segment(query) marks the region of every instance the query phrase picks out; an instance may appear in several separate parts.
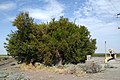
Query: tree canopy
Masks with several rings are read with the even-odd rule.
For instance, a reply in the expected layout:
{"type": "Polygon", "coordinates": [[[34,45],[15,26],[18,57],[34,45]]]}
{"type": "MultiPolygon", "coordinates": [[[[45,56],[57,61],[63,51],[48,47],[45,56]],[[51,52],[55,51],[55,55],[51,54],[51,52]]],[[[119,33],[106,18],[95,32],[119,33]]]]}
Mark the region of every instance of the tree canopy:
{"type": "Polygon", "coordinates": [[[30,17],[28,13],[27,12],[23,12],[19,14],[13,22],[12,24],[17,28],[17,30],[13,32],[13,30],[10,35],[9,33],[7,39],[6,37],[7,42],[5,43],[5,47],[9,55],[13,56],[13,57],[19,61],[27,63],[27,64],[31,63],[35,64],[34,63],[38,61],[46,65],[55,65],[61,63],[61,64],[70,63],[78,63],[81,61],[86,59],[86,55],[90,55],[94,54],[96,47],[96,39],[92,39],[90,33],[86,27],[77,25],[74,23],[69,21],[68,18],[60,17],[60,19],[56,21],[54,17],[50,22],[37,24],[38,23],[34,23],[34,19],[30,17]]]}

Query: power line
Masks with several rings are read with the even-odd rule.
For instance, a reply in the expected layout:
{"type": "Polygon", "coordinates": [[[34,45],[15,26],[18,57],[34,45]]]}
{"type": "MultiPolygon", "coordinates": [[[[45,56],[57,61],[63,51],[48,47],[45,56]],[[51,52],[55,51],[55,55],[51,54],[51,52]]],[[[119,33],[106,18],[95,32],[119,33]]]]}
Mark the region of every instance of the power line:
{"type": "MultiPolygon", "coordinates": [[[[117,16],[117,18],[120,18],[119,15],[120,17],[120,13],[118,13],[117,16]]],[[[120,29],[120,27],[117,28],[120,29]]],[[[118,25],[119,25],[119,24],[118,23],[118,25]]]]}
{"type": "Polygon", "coordinates": [[[116,14],[119,13],[115,11],[119,11],[113,6],[113,4],[110,0],[106,0],[110,3],[106,3],[109,4],[107,5],[111,7],[113,12],[116,14]]]}
{"type": "MultiPolygon", "coordinates": [[[[111,3],[110,0],[106,0],[106,3],[108,7],[108,9],[106,9],[106,12],[112,15],[114,15],[110,17],[116,17],[116,15],[118,12],[116,12],[116,10],[114,10],[115,8],[113,6],[111,6],[110,2],[111,3]],[[112,10],[110,11],[110,10],[112,10]],[[110,9],[109,9],[110,8],[110,9]],[[112,12],[111,12],[112,11],[112,12]]],[[[117,11],[119,11],[117,10],[117,11]]]]}
{"type": "MultiPolygon", "coordinates": [[[[110,0],[109,1],[114,9],[118,12],[120,12],[114,5],[110,0]]],[[[118,13],[117,16],[117,18],[120,18],[119,15],[120,17],[120,13],[118,13]]]]}
{"type": "MultiPolygon", "coordinates": [[[[120,18],[119,16],[120,16],[120,13],[118,13],[118,12],[120,12],[114,5],[110,0],[108,0],[110,4],[110,2],[113,8],[116,9],[114,10],[116,14],[116,11],[117,11],[117,15],[116,15],[117,17],[116,18],[120,18]],[[117,10],[115,11],[115,10],[117,10]]],[[[117,28],[120,29],[120,27],[117,28]]]]}
{"type": "Polygon", "coordinates": [[[109,1],[115,10],[119,12],[119,11],[110,0],[109,1]]]}
{"type": "Polygon", "coordinates": [[[119,16],[120,14],[119,12],[117,15],[117,18],[120,18],[119,16]]]}
{"type": "MultiPolygon", "coordinates": [[[[120,13],[117,12],[120,12],[114,5],[110,0],[107,1],[110,3],[110,4],[107,5],[110,6],[113,9],[112,11],[114,12],[117,17],[116,18],[120,18],[119,16],[120,16],[120,13]],[[111,4],[111,5],[110,5],[111,4]],[[116,14],[117,14],[117,15],[116,14]]],[[[120,27],[117,28],[120,29],[120,27]]],[[[119,23],[117,23],[119,25],[119,23]]]]}

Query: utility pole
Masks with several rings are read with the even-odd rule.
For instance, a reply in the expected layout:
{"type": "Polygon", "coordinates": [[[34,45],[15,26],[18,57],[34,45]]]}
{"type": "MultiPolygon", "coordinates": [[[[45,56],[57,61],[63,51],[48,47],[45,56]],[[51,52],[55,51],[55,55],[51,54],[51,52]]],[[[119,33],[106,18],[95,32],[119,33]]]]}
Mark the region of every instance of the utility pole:
{"type": "Polygon", "coordinates": [[[120,29],[120,27],[117,28],[120,29]]]}
{"type": "MultiPolygon", "coordinates": [[[[120,17],[120,13],[118,13],[117,16],[117,18],[120,18],[119,15],[120,17]]],[[[120,29],[120,27],[117,28],[120,29]]]]}
{"type": "Polygon", "coordinates": [[[120,14],[119,12],[117,15],[118,17],[120,14]]]}
{"type": "Polygon", "coordinates": [[[106,40],[105,43],[105,58],[107,58],[106,47],[106,40]]]}

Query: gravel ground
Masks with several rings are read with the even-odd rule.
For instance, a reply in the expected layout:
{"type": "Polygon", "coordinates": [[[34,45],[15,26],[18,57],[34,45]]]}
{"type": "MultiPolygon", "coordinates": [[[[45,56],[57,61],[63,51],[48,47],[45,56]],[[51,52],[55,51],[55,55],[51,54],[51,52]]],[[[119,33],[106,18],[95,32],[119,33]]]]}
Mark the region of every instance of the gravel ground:
{"type": "Polygon", "coordinates": [[[29,78],[27,78],[25,74],[24,74],[20,68],[20,67],[13,58],[10,58],[6,60],[0,62],[0,80],[29,80],[29,78]]]}
{"type": "MultiPolygon", "coordinates": [[[[4,61],[0,62],[0,80],[120,80],[120,75],[119,77],[120,71],[120,59],[117,59],[117,60],[109,62],[109,64],[108,62],[109,66],[113,66],[105,69],[107,70],[98,73],[94,73],[93,75],[93,73],[85,74],[79,77],[73,74],[62,74],[51,72],[49,72],[45,70],[31,70],[33,69],[21,70],[19,66],[19,64],[18,66],[14,60],[12,60],[4,61]]],[[[105,58],[93,58],[97,61],[103,62],[102,60],[105,58]]]]}

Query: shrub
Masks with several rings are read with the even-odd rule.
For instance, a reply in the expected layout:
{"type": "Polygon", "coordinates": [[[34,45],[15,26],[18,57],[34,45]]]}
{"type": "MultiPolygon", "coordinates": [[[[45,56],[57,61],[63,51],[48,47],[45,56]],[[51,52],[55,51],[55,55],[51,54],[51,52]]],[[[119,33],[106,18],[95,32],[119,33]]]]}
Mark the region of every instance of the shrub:
{"type": "Polygon", "coordinates": [[[96,39],[92,39],[90,33],[86,27],[77,25],[71,22],[66,18],[62,17],[61,16],[59,20],[52,19],[50,22],[46,23],[37,24],[33,22],[34,19],[30,17],[29,18],[29,14],[25,12],[25,13],[23,12],[19,14],[13,22],[13,26],[14,26],[18,29],[7,36],[9,37],[5,39],[9,42],[7,42],[5,43],[5,47],[9,55],[12,56],[20,62],[25,62],[26,64],[38,62],[38,61],[45,64],[46,65],[55,65],[60,63],[63,64],[68,63],[72,63],[76,64],[80,62],[80,61],[84,61],[86,59],[86,55],[90,55],[94,54],[96,48],[95,43],[96,45],[96,39]]]}

